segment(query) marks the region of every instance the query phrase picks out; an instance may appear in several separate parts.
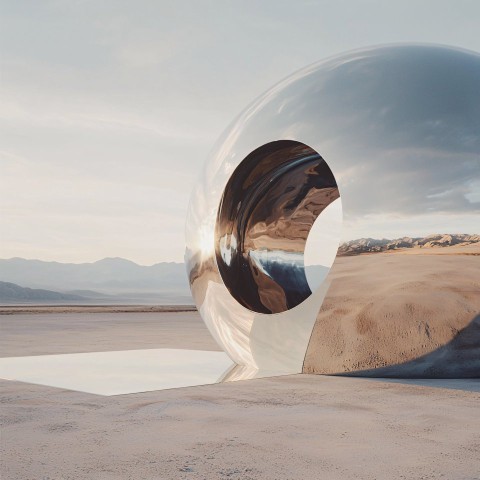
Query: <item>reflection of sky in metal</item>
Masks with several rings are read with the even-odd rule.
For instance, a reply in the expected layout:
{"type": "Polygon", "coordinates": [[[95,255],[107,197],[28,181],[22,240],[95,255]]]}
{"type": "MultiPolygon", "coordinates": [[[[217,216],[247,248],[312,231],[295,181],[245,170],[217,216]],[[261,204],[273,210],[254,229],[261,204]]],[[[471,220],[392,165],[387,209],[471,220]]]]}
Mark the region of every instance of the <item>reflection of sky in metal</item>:
{"type": "Polygon", "coordinates": [[[304,262],[305,266],[316,265],[331,266],[336,256],[341,236],[343,217],[342,211],[341,198],[338,198],[327,207],[315,221],[308,235],[304,253],[304,262]]]}
{"type": "Polygon", "coordinates": [[[432,233],[432,215],[438,215],[443,230],[458,229],[458,217],[468,232],[475,232],[480,205],[479,193],[480,185],[480,142],[478,134],[480,127],[480,62],[478,54],[451,48],[428,46],[393,46],[358,51],[313,65],[291,76],[263,95],[240,115],[220,140],[211,162],[211,169],[206,180],[219,179],[253,148],[270,140],[289,138],[300,140],[318,151],[331,167],[339,184],[346,220],[344,240],[366,236],[388,237],[391,231],[396,232],[393,218],[402,224],[403,235],[425,234],[432,233]],[[373,232],[368,227],[369,222],[376,227],[373,232]]]}
{"type": "Polygon", "coordinates": [[[161,348],[156,349],[80,353],[0,358],[0,378],[107,396],[126,394],[202,385],[282,375],[284,372],[272,369],[264,370],[242,367],[233,363],[225,352],[161,348]]]}
{"type": "MultiPolygon", "coordinates": [[[[238,243],[234,234],[229,234],[231,235],[226,234],[219,239],[219,246],[222,258],[226,265],[230,267],[232,256],[236,249],[238,243]]],[[[212,250],[213,248],[213,237],[212,239],[212,250]]]]}
{"type": "Polygon", "coordinates": [[[45,385],[107,396],[215,383],[221,380],[234,364],[224,352],[172,349],[148,349],[139,350],[81,353],[4,358],[0,359],[0,378],[45,385]]]}
{"type": "Polygon", "coordinates": [[[287,267],[290,269],[303,269],[304,266],[303,261],[303,254],[299,253],[280,251],[282,250],[268,250],[250,250],[249,255],[253,260],[256,266],[257,266],[267,275],[271,278],[276,276],[271,271],[276,269],[276,266],[282,266],[287,267]]]}

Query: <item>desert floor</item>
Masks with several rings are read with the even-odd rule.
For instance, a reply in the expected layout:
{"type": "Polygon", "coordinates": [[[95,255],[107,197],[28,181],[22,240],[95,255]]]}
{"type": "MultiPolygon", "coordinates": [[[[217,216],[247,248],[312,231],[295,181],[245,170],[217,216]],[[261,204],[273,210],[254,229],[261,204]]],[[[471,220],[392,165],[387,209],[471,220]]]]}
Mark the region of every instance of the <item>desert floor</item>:
{"type": "MultiPolygon", "coordinates": [[[[480,384],[477,380],[404,382],[306,375],[291,376],[145,393],[107,397],[18,382],[2,381],[2,480],[135,479],[153,480],[168,479],[277,479],[480,479],[480,384]]],[[[159,347],[217,349],[196,312],[162,313],[134,313],[6,315],[0,317],[2,325],[2,356],[13,356],[159,347]]]]}

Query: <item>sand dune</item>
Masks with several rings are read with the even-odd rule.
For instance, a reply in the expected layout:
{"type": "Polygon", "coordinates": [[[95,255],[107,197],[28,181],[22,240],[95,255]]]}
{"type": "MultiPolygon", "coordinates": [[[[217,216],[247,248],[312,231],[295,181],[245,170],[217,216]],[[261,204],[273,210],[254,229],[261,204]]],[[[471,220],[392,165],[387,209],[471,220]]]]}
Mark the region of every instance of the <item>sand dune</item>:
{"type": "Polygon", "coordinates": [[[362,372],[369,375],[445,377],[480,377],[480,328],[477,328],[480,311],[480,244],[433,249],[410,249],[348,257],[337,257],[330,273],[332,284],[316,322],[304,364],[305,373],[325,373],[362,372]],[[377,367],[383,370],[373,372],[377,367]],[[421,357],[422,361],[412,362],[421,357]]]}

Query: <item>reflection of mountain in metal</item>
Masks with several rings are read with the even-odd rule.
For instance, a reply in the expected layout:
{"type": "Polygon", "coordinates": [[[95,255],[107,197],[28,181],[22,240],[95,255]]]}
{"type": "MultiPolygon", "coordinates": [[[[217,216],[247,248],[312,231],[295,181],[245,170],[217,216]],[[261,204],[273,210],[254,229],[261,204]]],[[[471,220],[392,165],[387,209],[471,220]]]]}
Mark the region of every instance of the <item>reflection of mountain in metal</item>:
{"type": "MultiPolygon", "coordinates": [[[[408,45],[370,48],[341,55],[309,67],[282,81],[250,105],[220,138],[193,193],[186,224],[186,261],[193,297],[210,332],[235,362],[249,368],[290,373],[303,371],[327,373],[368,370],[408,363],[452,342],[458,332],[465,330],[480,311],[478,277],[480,256],[457,253],[439,258],[388,253],[335,259],[332,270],[326,271],[314,265],[332,268],[333,254],[324,262],[307,262],[307,251],[318,221],[322,240],[313,250],[336,250],[340,239],[337,219],[320,225],[331,208],[344,218],[341,234],[344,242],[362,237],[391,238],[449,232],[477,234],[480,204],[480,54],[445,47],[408,45]],[[318,281],[309,277],[309,271],[319,271],[318,281]]],[[[472,359],[457,349],[454,356],[461,372],[472,372],[472,359]]],[[[447,371],[438,363],[423,370],[423,375],[438,376],[447,371]]]]}
{"type": "Polygon", "coordinates": [[[311,294],[305,273],[303,255],[308,234],[313,224],[322,211],[339,197],[337,185],[331,170],[319,154],[306,145],[292,141],[277,141],[261,146],[247,156],[234,171],[225,188],[218,211],[215,233],[217,265],[225,285],[233,297],[246,308],[260,313],[278,313],[297,306],[311,294]]]}

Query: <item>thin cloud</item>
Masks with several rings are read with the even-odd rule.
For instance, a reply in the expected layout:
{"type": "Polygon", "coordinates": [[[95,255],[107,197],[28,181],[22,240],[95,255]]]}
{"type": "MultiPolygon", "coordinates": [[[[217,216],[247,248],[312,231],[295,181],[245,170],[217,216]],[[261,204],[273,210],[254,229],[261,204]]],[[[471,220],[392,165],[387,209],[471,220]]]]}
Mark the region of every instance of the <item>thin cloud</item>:
{"type": "MultiPolygon", "coordinates": [[[[341,2],[291,2],[274,0],[257,3],[254,9],[240,2],[129,2],[109,0],[99,1],[4,2],[0,5],[2,20],[2,108],[0,112],[0,132],[5,155],[1,162],[0,207],[7,212],[2,230],[1,257],[18,256],[77,261],[116,255],[149,264],[162,260],[183,260],[184,224],[190,192],[215,141],[227,125],[256,96],[286,76],[312,62],[359,46],[415,39],[419,41],[452,44],[480,51],[479,2],[426,0],[416,5],[414,17],[409,2],[359,1],[346,6],[341,2]],[[451,21],[461,12],[462,22],[451,21]]],[[[379,151],[366,152],[362,167],[341,168],[335,172],[353,190],[359,175],[372,176],[400,199],[390,167],[373,169],[369,162],[381,151],[395,166],[397,175],[422,158],[426,166],[440,151],[446,152],[449,135],[440,122],[436,127],[438,134],[427,150],[386,149],[399,139],[382,134],[382,124],[370,125],[371,130],[362,132],[376,138],[379,151]]],[[[401,212],[411,212],[419,195],[425,194],[436,211],[447,209],[453,215],[478,212],[478,186],[474,176],[467,181],[452,165],[448,172],[450,180],[439,184],[434,169],[425,169],[425,176],[411,179],[412,195],[399,202],[401,212]]],[[[457,160],[474,163],[478,136],[467,134],[463,138],[463,157],[439,158],[442,167],[457,160]]],[[[301,127],[288,119],[288,112],[297,107],[294,100],[276,104],[274,115],[286,118],[285,133],[292,136],[301,127]]],[[[344,101],[355,101],[355,91],[361,94],[360,72],[351,71],[351,96],[344,101]]],[[[427,123],[410,128],[412,144],[432,126],[427,123]]],[[[373,187],[364,201],[353,207],[359,214],[376,199],[373,187]]],[[[383,119],[401,127],[402,111],[395,115],[386,110],[383,119]]],[[[324,99],[322,108],[339,110],[339,98],[324,99]]],[[[336,142],[339,134],[332,123],[327,140],[336,142]]],[[[268,141],[257,132],[251,134],[261,142],[268,141]]],[[[229,146],[237,141],[236,135],[231,135],[229,146]]]]}

